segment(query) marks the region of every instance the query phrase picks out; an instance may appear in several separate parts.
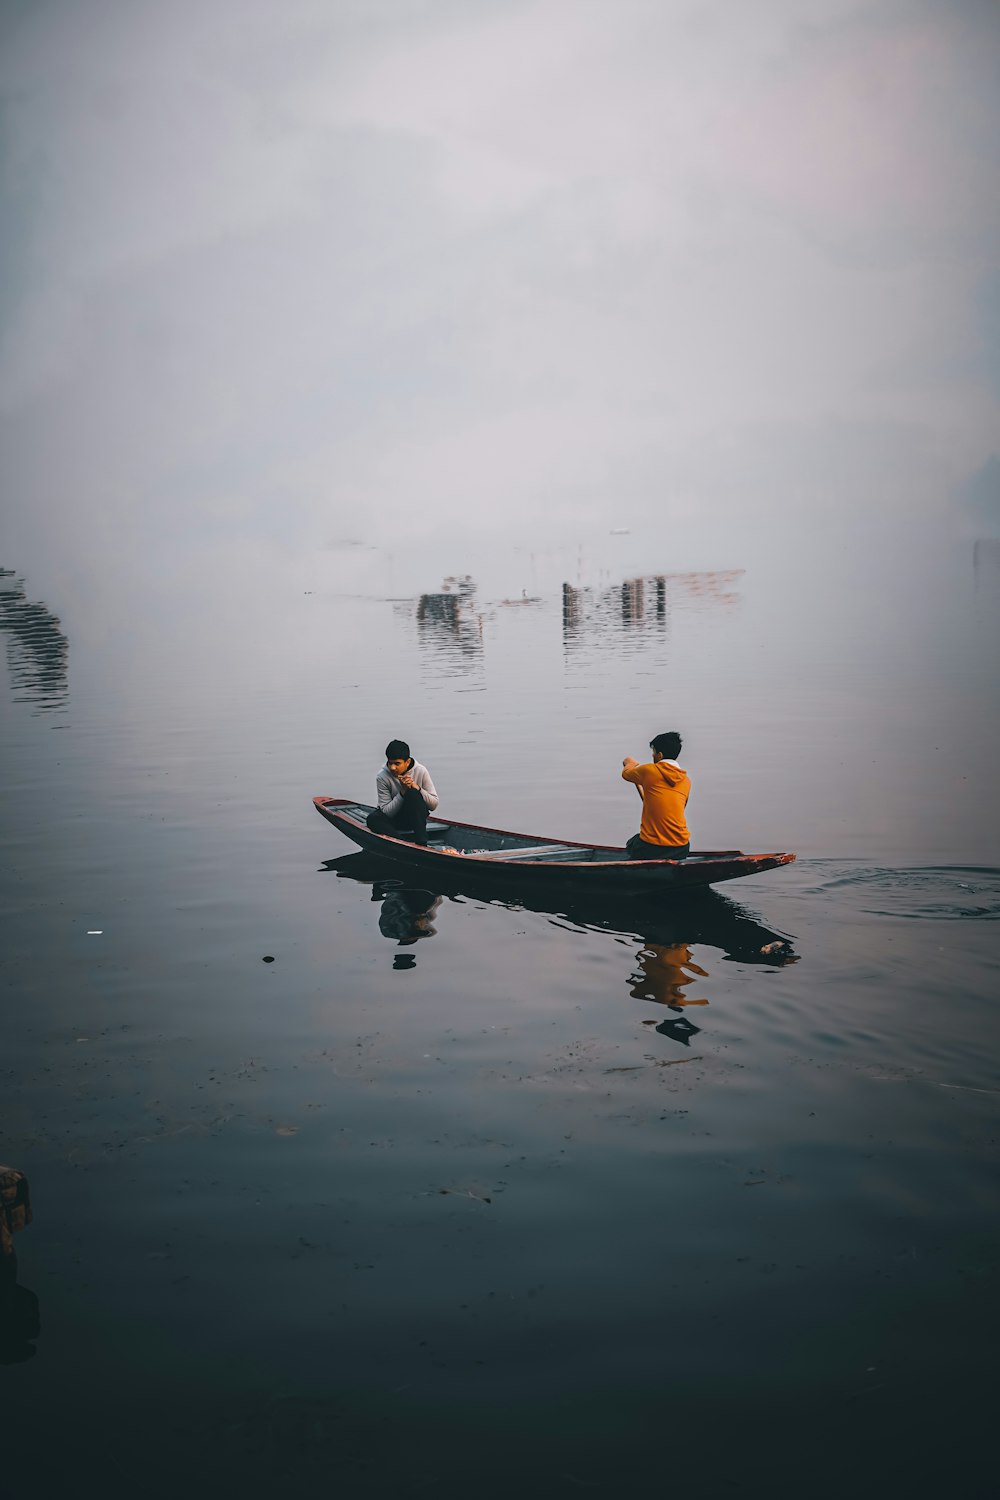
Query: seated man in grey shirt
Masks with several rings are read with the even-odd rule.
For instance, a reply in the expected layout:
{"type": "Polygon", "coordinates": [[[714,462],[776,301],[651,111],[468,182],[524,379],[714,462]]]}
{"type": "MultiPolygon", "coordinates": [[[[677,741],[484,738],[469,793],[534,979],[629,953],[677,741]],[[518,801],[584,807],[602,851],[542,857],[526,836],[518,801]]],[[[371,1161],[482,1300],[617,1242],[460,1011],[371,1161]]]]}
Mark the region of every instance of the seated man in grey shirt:
{"type": "Polygon", "coordinates": [[[426,830],[427,816],[437,808],[439,799],[429,772],[411,757],[408,743],[393,739],[386,748],[386,766],[378,772],[376,784],[378,808],[368,816],[367,825],[372,831],[423,845],[427,843],[426,830]]]}

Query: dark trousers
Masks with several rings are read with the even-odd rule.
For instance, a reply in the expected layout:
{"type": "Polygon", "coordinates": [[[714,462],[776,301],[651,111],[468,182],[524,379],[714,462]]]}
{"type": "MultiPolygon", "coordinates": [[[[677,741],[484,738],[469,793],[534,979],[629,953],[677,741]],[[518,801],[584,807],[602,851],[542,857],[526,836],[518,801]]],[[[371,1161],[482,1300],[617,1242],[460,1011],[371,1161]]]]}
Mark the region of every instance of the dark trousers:
{"type": "Polygon", "coordinates": [[[651,844],[643,840],[640,835],[636,834],[628,840],[625,847],[630,859],[669,859],[678,860],[685,859],[689,853],[689,844],[674,846],[651,844]]]}
{"type": "Polygon", "coordinates": [[[420,791],[414,788],[408,788],[403,791],[402,807],[393,818],[376,809],[367,817],[367,826],[371,831],[425,845],[427,841],[426,828],[428,809],[420,791]]]}

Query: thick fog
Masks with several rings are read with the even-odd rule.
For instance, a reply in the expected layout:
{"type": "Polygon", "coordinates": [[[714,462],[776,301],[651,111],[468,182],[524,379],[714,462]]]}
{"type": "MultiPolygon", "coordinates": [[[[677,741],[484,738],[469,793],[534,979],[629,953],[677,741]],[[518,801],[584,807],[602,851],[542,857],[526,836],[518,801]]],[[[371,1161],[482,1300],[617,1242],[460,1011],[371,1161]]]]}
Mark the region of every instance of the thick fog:
{"type": "Polygon", "coordinates": [[[359,543],[436,548],[455,567],[467,540],[529,538],[540,545],[658,517],[684,566],[741,565],[750,546],[844,514],[954,512],[977,535],[996,525],[1000,401],[1000,9],[990,0],[768,0],[755,6],[715,0],[90,0],[3,0],[0,58],[4,140],[0,186],[4,247],[0,384],[5,507],[0,562],[43,570],[49,594],[116,571],[150,577],[228,552],[237,558],[359,543]]]}

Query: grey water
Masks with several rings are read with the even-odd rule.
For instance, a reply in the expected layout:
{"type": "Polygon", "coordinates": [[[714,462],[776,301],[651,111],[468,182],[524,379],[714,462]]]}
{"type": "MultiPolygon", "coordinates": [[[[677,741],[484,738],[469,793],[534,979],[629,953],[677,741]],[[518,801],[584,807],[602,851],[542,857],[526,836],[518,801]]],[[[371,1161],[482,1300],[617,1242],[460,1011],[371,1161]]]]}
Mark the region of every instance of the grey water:
{"type": "Polygon", "coordinates": [[[689,1494],[992,1493],[997,1286],[997,996],[1000,866],[996,774],[998,555],[939,517],[853,512],[825,534],[786,519],[679,556],[671,525],[613,510],[539,542],[529,526],[402,549],[360,539],[154,560],[145,549],[117,568],[9,570],[0,581],[4,642],[2,1159],[29,1174],[35,1221],[17,1238],[19,1295],[1,1340],[0,1398],[9,1494],[63,1494],[85,1472],[112,1494],[483,1494],[610,1495],[667,1482],[689,1494]],[[445,816],[558,837],[621,844],[637,826],[638,802],[619,765],[668,727],[683,733],[694,846],[797,853],[795,865],[685,901],[634,902],[461,889],[361,855],[313,811],[314,794],[371,799],[385,741],[400,735],[433,773],[445,816]],[[793,949],[784,962],[760,951],[778,937],[793,949]]]}

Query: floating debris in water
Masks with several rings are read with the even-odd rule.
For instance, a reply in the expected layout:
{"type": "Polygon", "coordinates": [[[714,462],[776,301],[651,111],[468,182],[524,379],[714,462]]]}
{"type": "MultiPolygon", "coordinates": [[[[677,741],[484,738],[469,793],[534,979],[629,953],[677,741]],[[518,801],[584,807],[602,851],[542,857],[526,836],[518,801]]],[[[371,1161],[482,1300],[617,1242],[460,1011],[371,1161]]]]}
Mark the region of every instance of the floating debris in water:
{"type": "Polygon", "coordinates": [[[464,1190],[445,1188],[438,1189],[439,1195],[447,1195],[465,1197],[481,1203],[488,1204],[492,1204],[492,1198],[478,1193],[472,1190],[464,1190]]]}
{"type": "Polygon", "coordinates": [[[272,963],[275,961],[274,956],[270,955],[265,955],[262,959],[263,962],[268,963],[272,963]]]}

